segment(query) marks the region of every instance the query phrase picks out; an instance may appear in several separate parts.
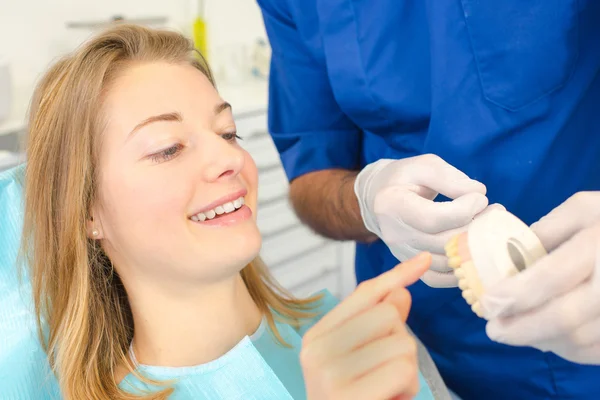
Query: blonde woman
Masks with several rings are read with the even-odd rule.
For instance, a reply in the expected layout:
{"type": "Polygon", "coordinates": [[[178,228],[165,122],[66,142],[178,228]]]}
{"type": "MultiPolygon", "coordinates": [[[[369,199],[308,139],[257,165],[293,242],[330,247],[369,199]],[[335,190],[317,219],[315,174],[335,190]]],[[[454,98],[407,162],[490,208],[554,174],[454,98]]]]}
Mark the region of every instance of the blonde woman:
{"type": "Polygon", "coordinates": [[[415,342],[404,326],[411,300],[404,287],[418,279],[431,262],[426,254],[361,287],[339,306],[327,293],[303,300],[294,299],[277,286],[257,257],[262,242],[255,220],[257,209],[257,169],[251,157],[240,147],[230,105],[219,96],[207,66],[194,54],[190,42],[179,34],[123,25],[104,32],[52,67],[39,84],[33,99],[28,137],[22,253],[29,269],[39,333],[60,390],[64,399],[215,399],[219,398],[270,399],[348,399],[435,398],[419,371],[415,342]]]}

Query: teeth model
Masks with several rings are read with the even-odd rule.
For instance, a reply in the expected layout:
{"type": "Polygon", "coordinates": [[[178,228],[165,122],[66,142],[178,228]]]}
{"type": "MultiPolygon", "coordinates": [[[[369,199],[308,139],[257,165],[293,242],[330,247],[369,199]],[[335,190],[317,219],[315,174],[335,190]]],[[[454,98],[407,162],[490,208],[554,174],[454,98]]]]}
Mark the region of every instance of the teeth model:
{"type": "Polygon", "coordinates": [[[463,297],[479,317],[483,316],[479,301],[486,289],[506,278],[514,275],[527,268],[547,253],[538,238],[529,227],[514,215],[504,210],[491,210],[490,212],[474,220],[469,226],[467,231],[456,236],[449,241],[445,247],[446,253],[449,259],[449,266],[454,269],[454,274],[458,278],[463,297]]]}

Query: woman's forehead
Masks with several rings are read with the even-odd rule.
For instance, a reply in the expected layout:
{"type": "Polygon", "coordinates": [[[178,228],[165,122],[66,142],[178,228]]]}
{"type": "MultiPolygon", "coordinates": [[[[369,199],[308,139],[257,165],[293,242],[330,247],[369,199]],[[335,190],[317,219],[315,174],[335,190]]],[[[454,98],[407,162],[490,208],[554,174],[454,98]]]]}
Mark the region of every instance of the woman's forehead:
{"type": "Polygon", "coordinates": [[[192,114],[196,117],[204,116],[211,117],[215,107],[222,103],[220,96],[207,77],[200,71],[191,65],[162,63],[148,63],[133,66],[118,77],[107,91],[104,103],[103,113],[111,127],[129,132],[142,121],[152,116],[170,113],[178,113],[183,115],[192,114]]]}

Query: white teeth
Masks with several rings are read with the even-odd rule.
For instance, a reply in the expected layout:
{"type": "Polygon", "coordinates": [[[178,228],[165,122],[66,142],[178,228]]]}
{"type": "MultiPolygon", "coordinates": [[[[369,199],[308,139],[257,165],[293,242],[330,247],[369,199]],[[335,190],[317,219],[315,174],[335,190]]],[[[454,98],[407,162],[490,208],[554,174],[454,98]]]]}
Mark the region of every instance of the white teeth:
{"type": "Polygon", "coordinates": [[[191,217],[192,220],[196,222],[201,221],[210,220],[216,217],[216,215],[221,215],[226,213],[230,213],[242,207],[245,203],[243,196],[231,202],[228,202],[214,208],[214,209],[199,213],[191,217]]]}
{"type": "Polygon", "coordinates": [[[228,202],[224,204],[223,205],[224,211],[228,213],[234,211],[235,209],[235,207],[233,203],[232,202],[228,202]]]}

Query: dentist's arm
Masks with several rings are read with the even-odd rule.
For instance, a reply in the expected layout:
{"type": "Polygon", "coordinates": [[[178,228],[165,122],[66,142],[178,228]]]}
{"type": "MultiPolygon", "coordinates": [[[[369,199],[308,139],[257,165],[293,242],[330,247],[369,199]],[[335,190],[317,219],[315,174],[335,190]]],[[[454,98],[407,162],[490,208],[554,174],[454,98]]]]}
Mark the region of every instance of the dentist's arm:
{"type": "Polygon", "coordinates": [[[337,240],[349,240],[361,242],[372,242],[378,237],[366,228],[362,218],[358,201],[354,193],[354,185],[358,171],[336,169],[312,172],[301,176],[292,181],[290,188],[290,198],[293,206],[301,221],[322,235],[337,240]]]}

